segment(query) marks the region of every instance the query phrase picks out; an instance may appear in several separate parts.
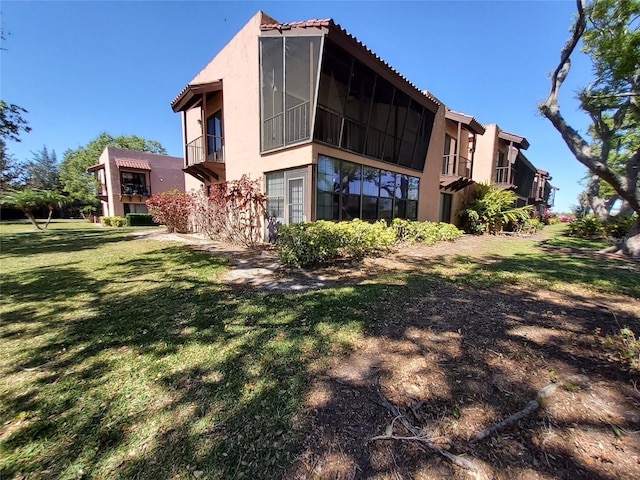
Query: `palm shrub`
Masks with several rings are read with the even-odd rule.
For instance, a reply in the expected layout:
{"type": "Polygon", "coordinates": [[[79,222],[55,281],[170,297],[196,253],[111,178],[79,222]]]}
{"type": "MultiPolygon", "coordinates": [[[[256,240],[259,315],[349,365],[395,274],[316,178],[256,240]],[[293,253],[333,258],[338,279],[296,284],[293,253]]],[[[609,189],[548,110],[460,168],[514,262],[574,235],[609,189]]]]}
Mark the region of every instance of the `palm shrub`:
{"type": "Polygon", "coordinates": [[[511,222],[516,223],[529,220],[532,206],[514,207],[517,197],[514,192],[502,189],[494,185],[478,183],[473,198],[458,213],[462,220],[465,228],[469,233],[496,233],[502,231],[503,226],[511,222]]]}
{"type": "Polygon", "coordinates": [[[4,192],[0,196],[0,203],[19,208],[37,229],[41,230],[43,229],[37,222],[35,218],[35,211],[40,207],[44,206],[48,208],[48,217],[44,229],[48,228],[55,206],[60,207],[68,198],[56,191],[50,190],[26,189],[24,190],[11,190],[4,192]]]}

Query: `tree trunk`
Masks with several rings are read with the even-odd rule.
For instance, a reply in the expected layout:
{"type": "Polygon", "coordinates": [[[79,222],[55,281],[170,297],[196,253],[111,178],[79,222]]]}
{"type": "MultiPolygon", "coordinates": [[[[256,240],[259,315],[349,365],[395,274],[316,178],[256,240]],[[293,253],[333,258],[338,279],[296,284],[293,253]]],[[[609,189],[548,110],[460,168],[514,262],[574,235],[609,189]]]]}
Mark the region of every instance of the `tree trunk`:
{"type": "Polygon", "coordinates": [[[600,253],[606,253],[623,254],[635,258],[640,258],[640,215],[633,224],[628,234],[623,238],[618,240],[619,242],[612,246],[602,250],[600,253]]]}
{"type": "Polygon", "coordinates": [[[51,206],[49,206],[49,208],[48,217],[44,227],[45,231],[47,229],[52,217],[52,212],[53,214],[54,208],[51,206]]]}
{"type": "Polygon", "coordinates": [[[640,258],[640,215],[631,227],[630,231],[624,239],[621,245],[622,251],[626,254],[631,256],[635,258],[640,258]]]}
{"type": "Polygon", "coordinates": [[[34,215],[33,214],[30,210],[27,210],[23,209],[23,212],[31,222],[38,230],[42,230],[42,229],[37,222],[34,215]]]}

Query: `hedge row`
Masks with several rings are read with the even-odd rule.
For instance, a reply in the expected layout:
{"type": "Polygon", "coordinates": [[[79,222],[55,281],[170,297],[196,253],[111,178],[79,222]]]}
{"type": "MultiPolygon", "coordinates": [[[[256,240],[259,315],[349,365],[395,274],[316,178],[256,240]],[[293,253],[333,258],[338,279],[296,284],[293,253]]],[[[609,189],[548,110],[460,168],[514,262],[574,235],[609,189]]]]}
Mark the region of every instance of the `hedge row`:
{"type": "Polygon", "coordinates": [[[300,267],[331,263],[339,259],[360,259],[386,250],[394,243],[399,241],[432,243],[453,240],[462,235],[462,231],[447,223],[427,222],[418,222],[396,219],[389,226],[383,219],[372,224],[356,219],[349,222],[341,222],[321,221],[301,223],[280,226],[276,246],[281,261],[288,265],[300,267]]]}
{"type": "Polygon", "coordinates": [[[146,213],[127,213],[126,216],[126,226],[157,226],[159,223],[154,222],[151,214],[146,213]]]}

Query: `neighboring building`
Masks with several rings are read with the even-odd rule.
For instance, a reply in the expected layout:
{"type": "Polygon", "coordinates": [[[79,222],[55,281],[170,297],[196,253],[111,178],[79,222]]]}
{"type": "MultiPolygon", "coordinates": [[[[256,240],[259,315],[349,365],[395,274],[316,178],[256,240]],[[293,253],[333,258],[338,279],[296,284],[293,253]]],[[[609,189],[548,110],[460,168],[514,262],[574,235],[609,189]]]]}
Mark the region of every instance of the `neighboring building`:
{"type": "Polygon", "coordinates": [[[512,190],[517,195],[516,206],[533,205],[540,214],[544,208],[553,206],[553,197],[557,189],[548,182],[552,179],[546,171],[537,168],[525,157],[524,150],[529,148],[529,143],[525,137],[502,130],[495,124],[485,125],[486,131],[478,140],[476,148],[476,161],[472,179],[477,182],[492,183],[506,189],[512,190]]]}
{"type": "Polygon", "coordinates": [[[193,79],[172,102],[173,111],[181,112],[185,150],[185,171],[193,178],[187,181],[187,190],[220,181],[239,179],[243,174],[263,179],[268,201],[268,214],[272,220],[284,223],[322,219],[343,220],[357,217],[367,220],[398,217],[437,221],[439,178],[444,138],[440,133],[444,127],[445,108],[437,99],[423,93],[356,39],[331,20],[316,20],[281,24],[259,11],[193,79]]]}
{"type": "Polygon", "coordinates": [[[136,151],[106,146],[99,158],[99,163],[88,168],[87,171],[94,174],[98,183],[97,197],[101,200],[102,210],[101,215],[108,216],[123,216],[129,213],[147,213],[147,208],[145,202],[151,195],[174,189],[185,191],[185,177],[182,170],[184,162],[182,158],[136,151]]]}

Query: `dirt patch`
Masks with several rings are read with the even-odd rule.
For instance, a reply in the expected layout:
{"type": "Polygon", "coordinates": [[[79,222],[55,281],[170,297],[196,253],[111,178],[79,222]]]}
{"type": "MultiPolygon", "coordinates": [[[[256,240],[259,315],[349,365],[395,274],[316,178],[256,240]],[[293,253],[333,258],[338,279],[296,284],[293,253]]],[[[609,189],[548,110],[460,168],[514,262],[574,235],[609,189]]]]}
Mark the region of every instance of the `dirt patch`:
{"type": "Polygon", "coordinates": [[[422,451],[416,441],[367,441],[373,436],[386,434],[393,422],[394,435],[410,436],[380,403],[375,384],[379,381],[383,395],[436,445],[487,467],[491,478],[588,478],[593,479],[640,478],[640,376],[603,355],[596,329],[615,329],[614,311],[619,321],[638,326],[640,307],[611,298],[586,299],[553,292],[533,292],[517,289],[475,292],[444,284],[432,287],[429,297],[412,298],[414,305],[392,312],[382,324],[368,332],[367,340],[347,355],[332,359],[323,375],[317,379],[307,397],[307,427],[310,433],[299,459],[286,478],[346,479],[351,478],[470,478],[469,472],[454,466],[437,453],[422,451]],[[479,431],[522,409],[542,387],[553,384],[555,391],[535,413],[478,443],[470,441],[479,431]]]}

